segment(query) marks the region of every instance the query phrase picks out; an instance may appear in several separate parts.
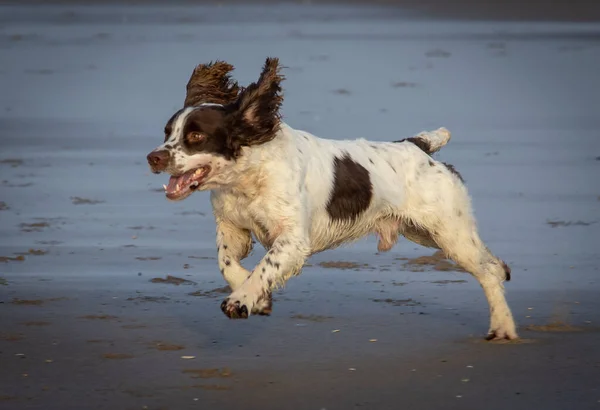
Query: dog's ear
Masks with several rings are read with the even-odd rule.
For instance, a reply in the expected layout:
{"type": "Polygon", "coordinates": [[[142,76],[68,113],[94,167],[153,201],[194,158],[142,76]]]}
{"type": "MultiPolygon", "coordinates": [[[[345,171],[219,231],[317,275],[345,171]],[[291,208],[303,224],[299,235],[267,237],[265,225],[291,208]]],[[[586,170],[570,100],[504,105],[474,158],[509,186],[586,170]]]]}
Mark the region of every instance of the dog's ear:
{"type": "Polygon", "coordinates": [[[241,147],[262,144],[273,139],[278,131],[280,123],[280,115],[279,111],[283,100],[282,91],[280,83],[284,78],[280,71],[279,60],[275,58],[267,58],[258,81],[251,84],[241,92],[236,102],[226,107],[228,114],[227,126],[229,135],[229,143],[236,153],[241,147]]]}
{"type": "Polygon", "coordinates": [[[184,107],[199,105],[203,103],[213,103],[225,105],[235,102],[238,96],[239,87],[236,81],[232,79],[230,73],[234,68],[231,64],[217,60],[218,61],[198,65],[194,70],[187,84],[187,92],[184,103],[184,107]]]}

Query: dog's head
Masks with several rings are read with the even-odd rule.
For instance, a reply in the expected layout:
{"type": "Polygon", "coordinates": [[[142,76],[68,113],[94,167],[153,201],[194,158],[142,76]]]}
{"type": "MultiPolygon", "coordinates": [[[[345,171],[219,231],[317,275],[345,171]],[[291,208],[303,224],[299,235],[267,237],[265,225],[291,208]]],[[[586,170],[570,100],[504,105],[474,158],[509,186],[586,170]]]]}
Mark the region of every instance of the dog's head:
{"type": "Polygon", "coordinates": [[[172,175],[165,189],[167,198],[173,200],[184,199],[196,190],[216,189],[234,183],[237,173],[233,172],[243,154],[243,148],[265,143],[275,138],[280,122],[279,110],[282,100],[280,83],[283,79],[277,58],[268,58],[258,81],[249,85],[238,94],[238,86],[230,77],[229,73],[234,67],[224,62],[198,66],[194,71],[187,87],[188,92],[183,108],[175,113],[165,125],[165,142],[147,155],[147,160],[153,173],[165,172],[172,175]]]}

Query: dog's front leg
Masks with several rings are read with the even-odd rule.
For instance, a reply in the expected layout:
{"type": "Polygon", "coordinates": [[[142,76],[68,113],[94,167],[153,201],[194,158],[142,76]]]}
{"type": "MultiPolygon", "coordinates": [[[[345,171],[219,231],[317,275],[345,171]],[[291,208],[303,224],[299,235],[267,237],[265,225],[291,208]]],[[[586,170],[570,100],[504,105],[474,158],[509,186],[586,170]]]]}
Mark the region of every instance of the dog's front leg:
{"type": "Polygon", "coordinates": [[[300,238],[289,235],[280,235],[269,251],[255,268],[246,281],[221,304],[222,311],[230,318],[246,318],[251,314],[269,314],[271,310],[271,293],[274,287],[282,286],[291,276],[299,273],[309,253],[307,242],[304,238],[300,238]]]}
{"type": "Polygon", "coordinates": [[[241,265],[240,261],[248,255],[252,248],[252,240],[250,231],[239,228],[229,222],[217,219],[217,229],[216,242],[218,250],[218,262],[220,271],[232,289],[234,291],[240,287],[246,280],[251,273],[241,265]]]}

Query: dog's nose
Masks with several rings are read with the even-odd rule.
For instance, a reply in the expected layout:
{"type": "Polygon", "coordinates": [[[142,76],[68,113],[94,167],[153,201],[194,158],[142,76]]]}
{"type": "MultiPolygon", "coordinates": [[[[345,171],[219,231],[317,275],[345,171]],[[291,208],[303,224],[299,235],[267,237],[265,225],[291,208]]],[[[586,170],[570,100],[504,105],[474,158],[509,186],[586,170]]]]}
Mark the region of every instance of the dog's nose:
{"type": "Polygon", "coordinates": [[[168,151],[164,150],[154,151],[147,155],[147,160],[152,169],[156,171],[160,171],[165,169],[167,167],[170,155],[168,151]]]}

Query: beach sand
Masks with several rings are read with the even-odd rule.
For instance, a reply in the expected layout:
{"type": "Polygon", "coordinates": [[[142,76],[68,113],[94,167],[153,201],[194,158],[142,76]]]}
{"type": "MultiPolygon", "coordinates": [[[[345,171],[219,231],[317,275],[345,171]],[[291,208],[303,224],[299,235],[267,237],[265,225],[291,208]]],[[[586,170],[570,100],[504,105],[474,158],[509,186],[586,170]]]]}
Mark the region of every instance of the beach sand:
{"type": "MultiPolygon", "coordinates": [[[[341,409],[598,409],[600,405],[600,258],[597,247],[600,242],[600,97],[597,71],[600,66],[600,27],[590,11],[571,18],[557,18],[562,6],[539,8],[529,22],[519,7],[502,16],[461,6],[452,10],[335,4],[219,5],[97,5],[72,2],[60,5],[3,5],[0,20],[0,408],[13,409],[341,409]],[[276,294],[273,315],[240,321],[227,320],[218,307],[228,293],[216,263],[214,226],[208,193],[197,193],[181,203],[167,202],[161,187],[167,177],[150,174],[144,156],[162,141],[163,124],[183,103],[186,82],[195,64],[222,58],[236,66],[235,77],[243,86],[257,78],[265,56],[278,56],[285,67],[283,118],[290,125],[330,139],[361,138],[392,141],[445,125],[453,138],[435,157],[456,167],[466,179],[483,240],[513,268],[506,290],[522,339],[508,343],[485,343],[489,310],[477,281],[428,250],[404,239],[389,253],[377,254],[375,237],[313,256],[302,273],[276,294]]],[[[264,253],[258,244],[244,264],[251,268],[264,253]]]]}

